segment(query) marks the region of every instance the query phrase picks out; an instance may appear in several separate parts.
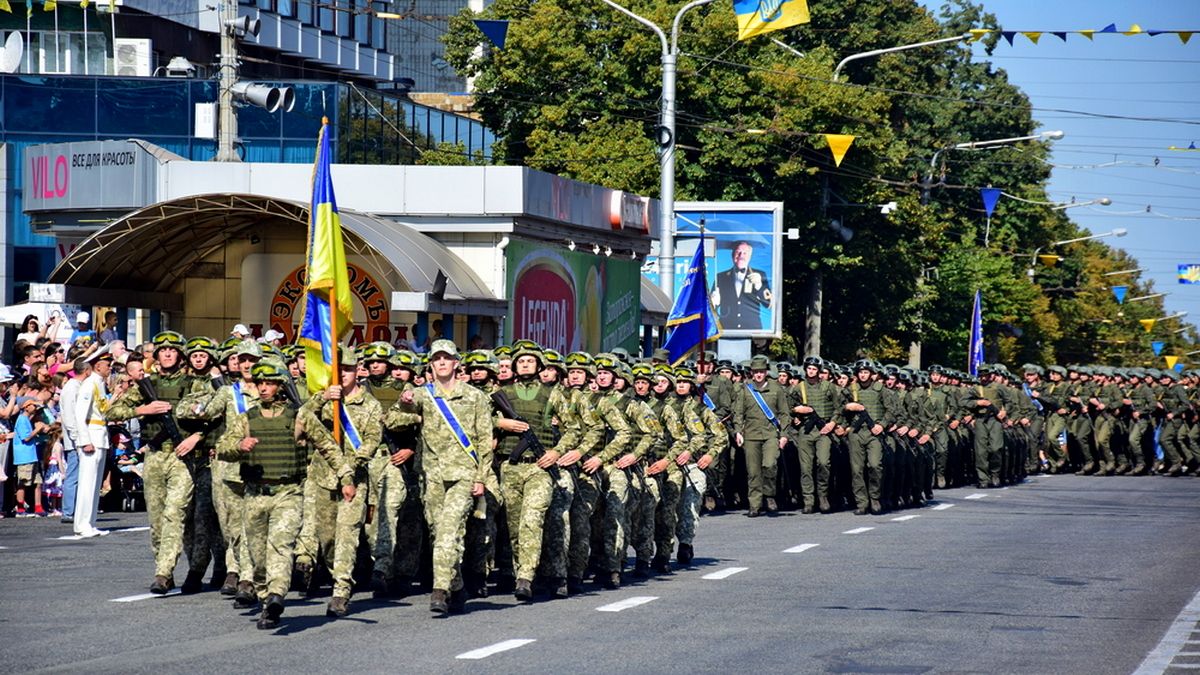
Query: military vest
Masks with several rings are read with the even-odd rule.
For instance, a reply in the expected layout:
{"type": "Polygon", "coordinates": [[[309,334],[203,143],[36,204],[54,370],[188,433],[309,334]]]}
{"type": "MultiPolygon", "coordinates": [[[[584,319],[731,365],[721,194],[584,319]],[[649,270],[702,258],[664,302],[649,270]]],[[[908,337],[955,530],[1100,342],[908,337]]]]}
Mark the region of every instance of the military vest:
{"type": "Polygon", "coordinates": [[[258,444],[243,458],[240,473],[245,482],[271,481],[298,482],[304,478],[308,459],[307,449],[297,444],[294,436],[295,430],[296,411],[289,406],[282,406],[278,415],[264,418],[261,407],[256,407],[248,412],[246,416],[251,437],[258,439],[258,444]]]}
{"type": "MultiPolygon", "coordinates": [[[[154,387],[157,400],[170,403],[172,407],[176,406],[190,388],[192,381],[192,377],[179,370],[176,375],[168,377],[161,374],[150,374],[146,376],[154,387]]],[[[163,444],[172,443],[172,440],[165,437],[163,415],[144,416],[141,420],[141,439],[148,439],[164,438],[163,444]]],[[[187,434],[187,430],[181,422],[177,420],[177,425],[182,433],[187,434]]]]}
{"type": "Polygon", "coordinates": [[[885,417],[885,407],[883,397],[884,386],[877,381],[868,386],[863,388],[857,380],[850,385],[851,401],[862,404],[866,412],[874,423],[882,424],[885,417]]]}
{"type": "MultiPolygon", "coordinates": [[[[553,412],[550,405],[550,396],[553,388],[539,383],[526,386],[513,382],[500,389],[511,404],[516,414],[526,421],[542,445],[547,448],[553,447],[556,442],[552,418],[553,412]]],[[[519,442],[520,435],[506,433],[502,437],[497,454],[509,455],[519,442]]]]}
{"type": "Polygon", "coordinates": [[[385,412],[400,398],[401,391],[390,376],[386,376],[381,378],[372,377],[368,378],[368,391],[379,401],[385,412]]]}

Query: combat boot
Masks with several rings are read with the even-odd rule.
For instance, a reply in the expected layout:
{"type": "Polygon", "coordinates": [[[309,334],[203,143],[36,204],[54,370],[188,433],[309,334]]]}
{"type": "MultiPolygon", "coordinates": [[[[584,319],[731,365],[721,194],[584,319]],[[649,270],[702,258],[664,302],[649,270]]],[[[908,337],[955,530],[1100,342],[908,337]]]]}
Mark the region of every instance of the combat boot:
{"type": "Polygon", "coordinates": [[[513,593],[516,599],[521,601],[528,602],[533,599],[533,592],[531,583],[529,580],[521,579],[516,579],[515,586],[513,593]]]}
{"type": "Polygon", "coordinates": [[[680,542],[676,557],[679,564],[685,566],[690,566],[694,557],[693,545],[680,542]]]}
{"type": "Polygon", "coordinates": [[[579,577],[572,577],[570,575],[567,579],[567,587],[570,594],[579,594],[583,592],[583,579],[579,577]]]}
{"type": "Polygon", "coordinates": [[[1130,475],[1134,475],[1138,476],[1145,475],[1146,471],[1146,467],[1144,463],[1139,463],[1130,471],[1130,475]]]}
{"type": "Polygon", "coordinates": [[[237,593],[238,576],[236,573],[230,572],[225,575],[223,584],[219,591],[220,595],[228,596],[232,596],[237,593]]]}
{"type": "Polygon", "coordinates": [[[278,627],[280,616],[282,615],[284,608],[283,598],[277,594],[271,594],[267,598],[263,608],[262,613],[256,625],[258,629],[267,630],[278,627]]]}
{"type": "Polygon", "coordinates": [[[704,508],[705,512],[711,513],[716,510],[716,499],[712,496],[706,496],[704,502],[704,508]]]}
{"type": "Polygon", "coordinates": [[[946,480],[944,476],[938,476],[936,480],[936,485],[937,489],[945,489],[947,485],[946,480]]]}
{"type": "Polygon", "coordinates": [[[1087,461],[1083,466],[1075,475],[1088,475],[1092,473],[1096,470],[1096,464],[1091,461],[1087,461]]]}
{"type": "Polygon", "coordinates": [[[175,587],[173,578],[166,576],[156,575],[150,587],[150,593],[157,595],[164,595],[169,591],[175,587]]]}
{"type": "Polygon", "coordinates": [[[869,515],[869,509],[859,507],[854,511],[854,515],[859,516],[869,515]]]}
{"type": "Polygon", "coordinates": [[[635,568],[633,572],[633,577],[640,579],[645,579],[649,577],[650,563],[644,560],[638,559],[635,563],[635,568]]]}
{"type": "Polygon", "coordinates": [[[772,497],[766,497],[766,511],[769,513],[776,513],[778,510],[778,506],[776,500],[772,497]]]}
{"type": "Polygon", "coordinates": [[[831,510],[831,506],[829,501],[827,497],[821,494],[818,498],[819,509],[821,513],[829,513],[831,510]]]}
{"type": "Polygon", "coordinates": [[[181,594],[192,594],[199,593],[203,588],[203,571],[197,571],[193,570],[188,572],[181,587],[181,594]]]}
{"type": "Polygon", "coordinates": [[[620,588],[621,584],[621,576],[619,572],[612,572],[609,574],[605,575],[603,585],[605,589],[614,590],[620,588]]]}
{"type": "Polygon", "coordinates": [[[445,615],[449,613],[448,600],[448,595],[447,591],[439,589],[434,589],[431,594],[430,603],[430,611],[441,615],[445,615]]]}
{"type": "Polygon", "coordinates": [[[665,557],[660,557],[656,556],[652,561],[651,566],[654,571],[660,574],[671,574],[672,571],[669,559],[665,557]]]}
{"type": "Polygon", "coordinates": [[[310,597],[316,593],[313,587],[313,579],[314,571],[312,563],[306,562],[295,562],[293,568],[295,573],[300,577],[299,580],[300,591],[303,597],[310,597]]]}
{"type": "Polygon", "coordinates": [[[449,607],[451,612],[457,613],[461,613],[465,611],[468,597],[468,593],[464,587],[450,593],[449,600],[449,607]]]}
{"type": "Polygon", "coordinates": [[[254,587],[252,581],[239,581],[234,598],[234,608],[243,609],[254,607],[257,603],[257,599],[254,593],[254,587]]]}
{"type": "Polygon", "coordinates": [[[329,601],[326,612],[326,616],[330,618],[339,618],[347,615],[349,606],[349,599],[344,597],[334,596],[329,601]]]}
{"type": "Polygon", "coordinates": [[[385,574],[382,571],[376,570],[372,572],[371,587],[374,599],[378,600],[386,598],[389,594],[389,585],[385,574]]]}
{"type": "Polygon", "coordinates": [[[806,504],[802,509],[802,514],[810,515],[815,513],[816,511],[815,507],[811,504],[806,504]]]}
{"type": "Polygon", "coordinates": [[[566,578],[560,577],[553,577],[547,580],[547,586],[551,591],[553,598],[567,598],[570,594],[569,584],[566,578]]]}
{"type": "Polygon", "coordinates": [[[208,583],[209,587],[214,590],[223,589],[223,585],[224,581],[227,577],[227,572],[223,564],[219,566],[214,565],[213,575],[208,583]]]}
{"type": "Polygon", "coordinates": [[[880,501],[872,499],[870,502],[870,511],[878,515],[884,513],[884,508],[880,501]]]}
{"type": "Polygon", "coordinates": [[[390,597],[397,598],[404,598],[409,594],[412,584],[412,579],[406,575],[397,575],[388,582],[388,593],[390,597]]]}

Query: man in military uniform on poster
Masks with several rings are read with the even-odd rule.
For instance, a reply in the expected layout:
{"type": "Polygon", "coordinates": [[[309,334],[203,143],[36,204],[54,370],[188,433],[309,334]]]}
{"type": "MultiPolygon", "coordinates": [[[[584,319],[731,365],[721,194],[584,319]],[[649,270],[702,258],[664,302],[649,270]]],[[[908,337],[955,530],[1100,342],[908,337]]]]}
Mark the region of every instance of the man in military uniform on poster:
{"type": "Polygon", "coordinates": [[[715,287],[711,294],[711,299],[723,328],[727,330],[762,330],[762,309],[771,307],[773,296],[766,273],[750,266],[753,248],[749,242],[739,240],[731,251],[732,267],[717,274],[715,287]]]}

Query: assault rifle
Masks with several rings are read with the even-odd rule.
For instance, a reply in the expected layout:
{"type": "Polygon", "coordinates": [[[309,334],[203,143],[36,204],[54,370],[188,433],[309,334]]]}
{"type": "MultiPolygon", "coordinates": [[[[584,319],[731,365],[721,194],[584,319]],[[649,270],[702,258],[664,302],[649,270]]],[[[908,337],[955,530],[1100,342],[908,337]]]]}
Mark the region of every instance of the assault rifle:
{"type": "MultiPolygon", "coordinates": [[[[147,444],[160,449],[164,441],[169,439],[172,443],[177,445],[184,439],[175,419],[173,411],[169,410],[165,413],[146,417],[159,421],[162,426],[162,431],[153,438],[149,440],[147,444]]],[[[141,395],[147,403],[159,400],[155,387],[148,376],[135,381],[141,395]]]]}
{"type": "Polygon", "coordinates": [[[536,459],[540,459],[545,453],[545,449],[542,443],[533,430],[531,424],[517,413],[503,391],[497,391],[491,394],[491,398],[496,408],[505,418],[530,424],[530,428],[519,434],[519,439],[517,443],[509,454],[508,460],[509,464],[516,464],[522,455],[527,451],[531,451],[536,459]]]}

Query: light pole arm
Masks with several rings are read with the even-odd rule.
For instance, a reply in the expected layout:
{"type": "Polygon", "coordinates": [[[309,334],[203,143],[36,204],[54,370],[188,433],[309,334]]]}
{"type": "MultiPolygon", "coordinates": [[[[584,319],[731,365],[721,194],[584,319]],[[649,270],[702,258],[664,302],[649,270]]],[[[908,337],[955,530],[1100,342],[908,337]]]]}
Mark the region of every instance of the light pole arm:
{"type": "Polygon", "coordinates": [[[874,50],[850,55],[841,60],[836,66],[831,79],[836,82],[839,74],[842,68],[851,61],[891,53],[908,50],[945,43],[956,42],[974,37],[969,33],[953,37],[894,47],[874,50]]]}
{"type": "Polygon", "coordinates": [[[602,0],[605,4],[651,29],[660,38],[662,53],[665,55],[671,53],[669,49],[667,38],[663,30],[651,21],[610,0],[602,0]]]}
{"type": "Polygon", "coordinates": [[[673,21],[670,44],[671,53],[678,53],[678,46],[677,46],[679,30],[683,16],[689,11],[695,8],[709,4],[715,0],[693,0],[682,7],[677,13],[673,21]]]}

